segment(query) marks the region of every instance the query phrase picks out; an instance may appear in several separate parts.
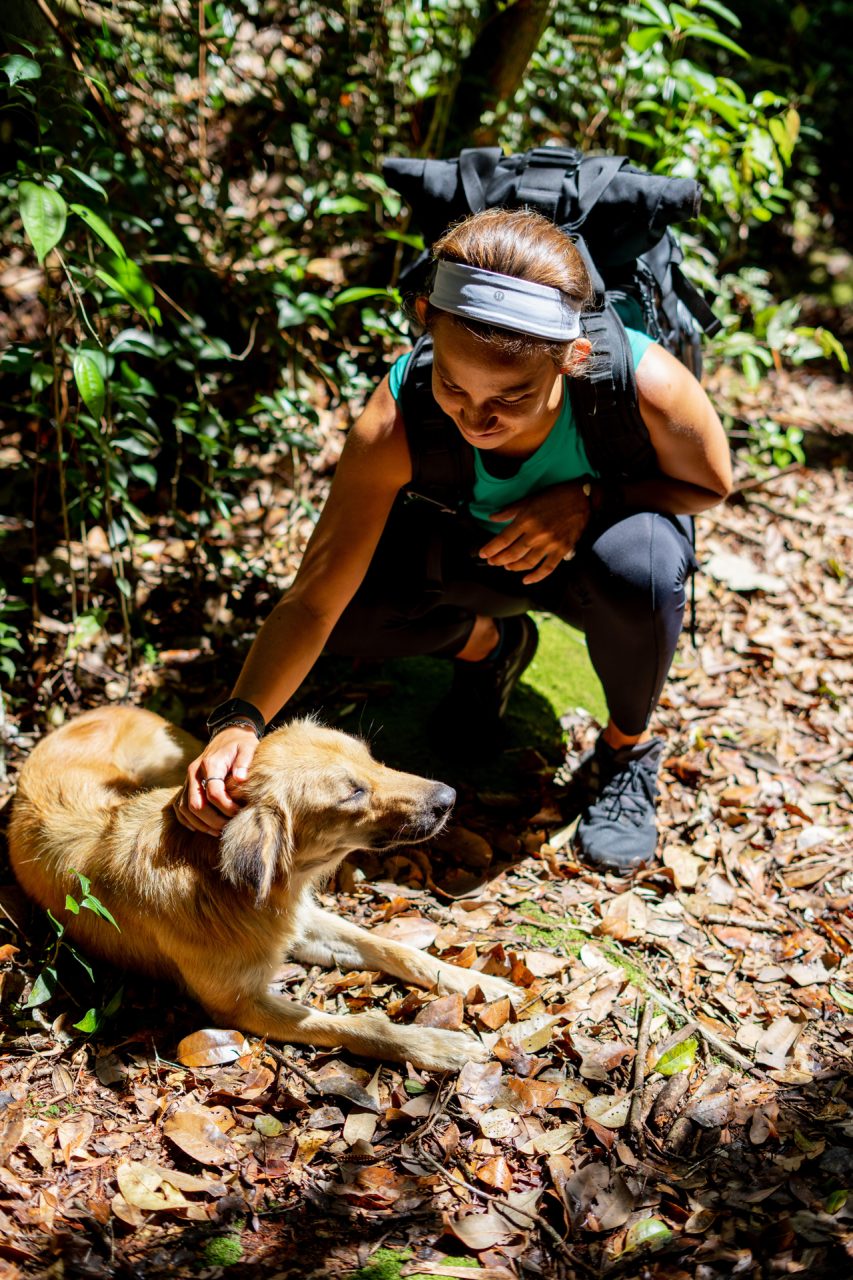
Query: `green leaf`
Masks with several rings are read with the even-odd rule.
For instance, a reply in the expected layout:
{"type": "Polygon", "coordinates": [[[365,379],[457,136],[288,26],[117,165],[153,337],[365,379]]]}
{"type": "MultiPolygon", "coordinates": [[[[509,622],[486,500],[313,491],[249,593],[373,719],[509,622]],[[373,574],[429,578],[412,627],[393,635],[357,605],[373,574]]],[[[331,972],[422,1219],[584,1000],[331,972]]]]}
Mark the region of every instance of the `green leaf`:
{"type": "Polygon", "coordinates": [[[109,922],[120,932],[119,927],[114,918],[107,908],[96,898],[88,894],[82,901],[81,906],[90,910],[95,914],[109,922]]]}
{"type": "Polygon", "coordinates": [[[93,985],[95,981],[94,969],[86,957],[81,953],[70,943],[66,942],[65,944],[69,952],[74,959],[86,973],[93,985]]]}
{"type": "Polygon", "coordinates": [[[629,33],[628,43],[632,49],[641,53],[646,51],[668,33],[663,27],[653,26],[629,33]]]}
{"type": "Polygon", "coordinates": [[[153,306],[154,294],[153,289],[136,263],[129,259],[114,259],[112,273],[99,268],[95,269],[95,275],[138,310],[160,322],[159,311],[153,306]]]}
{"type": "Polygon", "coordinates": [[[81,891],[85,896],[89,893],[91,885],[90,879],[75,869],[72,869],[72,873],[76,875],[80,884],[81,891]]]}
{"type": "Polygon", "coordinates": [[[24,80],[34,80],[41,77],[41,68],[35,60],[16,54],[12,54],[3,60],[1,69],[8,78],[10,86],[14,86],[18,82],[24,80]]]}
{"type": "Polygon", "coordinates": [[[41,186],[30,181],[22,181],[18,188],[18,202],[25,231],[35,250],[38,261],[42,263],[47,255],[63,236],[67,220],[67,207],[63,198],[54,188],[41,186]]]}
{"type": "Polygon", "coordinates": [[[101,241],[121,260],[126,259],[127,255],[125,250],[118,238],[104,220],[87,207],[73,202],[70,207],[86,224],[101,241]]]}
{"type": "Polygon", "coordinates": [[[655,1071],[664,1076],[671,1076],[683,1071],[688,1070],[695,1060],[698,1043],[696,1037],[691,1037],[681,1043],[668,1050],[659,1058],[654,1067],[655,1071]]]}
{"type": "Polygon", "coordinates": [[[718,0],[697,0],[696,8],[707,10],[716,14],[721,17],[736,29],[740,29],[742,25],[741,21],[737,15],[718,0]]]}
{"type": "MultiPolygon", "coordinates": [[[[660,0],[639,0],[640,4],[653,14],[658,23],[665,27],[671,28],[673,24],[669,8],[660,0]]],[[[630,14],[630,10],[626,11],[630,14]]]]}
{"type": "Polygon", "coordinates": [[[79,905],[75,899],[70,894],[66,894],[65,909],[76,915],[79,914],[79,905]]]}
{"type": "Polygon", "coordinates": [[[685,38],[690,37],[718,45],[748,60],[750,55],[733,40],[713,28],[694,26],[684,29],[682,34],[685,38]]]}
{"type": "Polygon", "coordinates": [[[57,978],[56,969],[49,967],[45,967],[36,979],[26,1002],[23,1008],[35,1008],[47,1002],[55,992],[57,984],[57,978]]]}
{"type": "Polygon", "coordinates": [[[365,287],[356,286],[343,290],[333,301],[333,307],[345,305],[368,298],[379,297],[390,297],[390,292],[387,288],[365,287]]]}
{"type": "Polygon", "coordinates": [[[130,469],[132,475],[153,489],[157,488],[158,478],[156,467],[150,463],[139,463],[131,465],[130,469]]]}
{"type": "Polygon", "coordinates": [[[108,1018],[114,1015],[121,1006],[124,993],[124,988],[122,984],[117,990],[103,1009],[103,1017],[108,1018]]]}
{"type": "Polygon", "coordinates": [[[74,174],[83,184],[100,195],[106,200],[108,196],[106,189],[95,179],[90,175],[70,165],[64,165],[63,168],[74,174]]]}
{"type": "Polygon", "coordinates": [[[836,985],[829,986],[829,993],[841,1010],[847,1013],[853,1013],[853,995],[836,985]]]}
{"type": "Polygon", "coordinates": [[[73,373],[78,390],[83,401],[96,419],[101,420],[104,411],[106,395],[106,388],[103,376],[97,362],[88,350],[82,349],[75,353],[72,362],[73,373]]]}
{"type": "Polygon", "coordinates": [[[847,1189],[839,1189],[830,1193],[826,1201],[826,1212],[830,1214],[836,1214],[846,1203],[849,1193],[847,1189]]]}
{"type": "Polygon", "coordinates": [[[101,1019],[96,1009],[90,1008],[83,1017],[83,1018],[73,1024],[74,1027],[84,1033],[92,1033],[98,1030],[100,1025],[101,1019]]]}
{"type": "Polygon", "coordinates": [[[294,123],[291,127],[291,138],[297,158],[302,165],[307,165],[311,155],[311,142],[312,136],[307,126],[301,123],[294,123]]]}
{"type": "Polygon", "coordinates": [[[625,1241],[625,1252],[643,1247],[657,1247],[666,1243],[672,1239],[673,1233],[669,1227],[659,1219],[653,1217],[641,1219],[631,1225],[627,1233],[625,1241]]]}
{"type": "Polygon", "coordinates": [[[364,201],[349,195],[337,197],[326,196],[319,201],[315,212],[318,217],[331,214],[339,215],[366,211],[370,207],[364,201]]]}

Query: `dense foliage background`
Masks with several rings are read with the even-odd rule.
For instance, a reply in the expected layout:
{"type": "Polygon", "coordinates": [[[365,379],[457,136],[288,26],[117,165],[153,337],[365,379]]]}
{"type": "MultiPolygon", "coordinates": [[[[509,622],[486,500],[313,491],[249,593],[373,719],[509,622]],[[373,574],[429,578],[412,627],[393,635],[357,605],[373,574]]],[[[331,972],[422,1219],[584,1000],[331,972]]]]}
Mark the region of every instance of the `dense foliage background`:
{"type": "MultiPolygon", "coordinates": [[[[849,157],[836,138],[849,55],[851,5],[836,1],[803,6],[660,1],[445,0],[441,3],[174,2],[25,0],[3,6],[0,209],[4,254],[2,535],[4,540],[0,626],[3,678],[29,704],[45,676],[38,663],[15,682],[23,645],[54,654],[62,636],[62,666],[97,641],[114,672],[129,682],[135,660],[155,661],[165,619],[179,613],[188,645],[217,624],[228,633],[234,607],[252,621],[286,581],[316,513],[340,431],[407,331],[394,283],[403,257],[417,244],[399,200],[380,178],[382,158],[392,154],[447,155],[474,141],[517,149],[550,141],[619,152],[657,171],[700,178],[707,188],[701,223],[687,237],[692,276],[711,292],[726,325],[709,355],[738,369],[753,388],[767,372],[814,358],[843,363],[841,309],[849,300],[849,157]]],[[[801,457],[801,432],[769,417],[749,426],[749,442],[759,463],[801,457]]]]}

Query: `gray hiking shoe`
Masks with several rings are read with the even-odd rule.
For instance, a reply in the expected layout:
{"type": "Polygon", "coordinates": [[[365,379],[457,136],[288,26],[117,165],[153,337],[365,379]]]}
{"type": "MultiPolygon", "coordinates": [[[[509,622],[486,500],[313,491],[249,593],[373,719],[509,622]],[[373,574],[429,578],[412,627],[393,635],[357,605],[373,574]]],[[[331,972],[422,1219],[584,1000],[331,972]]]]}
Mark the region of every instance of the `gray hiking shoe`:
{"type": "Polygon", "coordinates": [[[658,842],[655,816],[658,771],[664,747],[663,740],[657,738],[615,751],[600,736],[593,751],[580,767],[588,777],[587,803],[577,830],[575,841],[578,856],[587,864],[619,872],[631,872],[652,860],[658,842]]]}

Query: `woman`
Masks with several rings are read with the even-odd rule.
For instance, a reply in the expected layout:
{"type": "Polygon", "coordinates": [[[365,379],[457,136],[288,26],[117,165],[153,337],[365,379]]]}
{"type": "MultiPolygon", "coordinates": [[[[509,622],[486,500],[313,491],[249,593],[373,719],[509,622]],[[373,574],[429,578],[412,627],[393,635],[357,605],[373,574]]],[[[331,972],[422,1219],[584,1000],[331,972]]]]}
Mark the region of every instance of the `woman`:
{"type": "Polygon", "coordinates": [[[583,375],[591,344],[580,335],[579,316],[591,292],[583,259],[565,235],[549,221],[526,211],[488,210],[460,223],[435,244],[436,272],[431,294],[416,301],[417,315],[433,337],[432,396],[474,451],[474,480],[466,518],[448,517],[426,504],[401,504],[419,445],[416,427],[397,408],[408,357],[401,357],[381,382],[349,435],[325,506],[293,584],[260,629],[230,699],[211,715],[212,740],[191,767],[176,809],[184,825],[216,834],[237,810],[225,783],[245,777],[259,736],[303,681],[323,649],[352,655],[397,656],[425,653],[453,658],[455,678],[434,727],[446,745],[478,755],[495,742],[511,691],[536,650],[536,630],[526,611],[546,609],[585,631],[590,657],[605,691],[610,717],[584,770],[589,791],[577,838],[579,856],[597,866],[629,871],[654,855],[656,780],[663,744],[648,728],[682,628],[686,579],[694,568],[690,517],[724,499],[731,485],[729,450],[720,421],[698,382],[674,357],[637,330],[628,330],[642,414],[657,461],[657,475],[613,485],[594,476],[572,415],[566,379],[583,375]]]}

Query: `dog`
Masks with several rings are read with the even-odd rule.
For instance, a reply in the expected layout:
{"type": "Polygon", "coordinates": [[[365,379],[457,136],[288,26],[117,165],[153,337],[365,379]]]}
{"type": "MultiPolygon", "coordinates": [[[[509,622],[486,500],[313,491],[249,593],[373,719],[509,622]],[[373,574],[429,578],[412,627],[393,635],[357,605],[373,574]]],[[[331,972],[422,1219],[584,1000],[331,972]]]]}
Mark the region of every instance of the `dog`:
{"type": "Polygon", "coordinates": [[[342,1046],[360,1055],[410,1063],[426,1070],[454,1070],[489,1057],[479,1039],[465,1033],[396,1024],[379,1011],[341,1016],[324,1013],[268,989],[286,955],[306,964],[380,970],[413,984],[464,995],[478,986],[488,1000],[520,992],[501,978],[454,966],[418,950],[375,935],[319,907],[313,893],[351,850],[388,848],[429,839],[445,825],[456,796],[450,787],[381,765],[361,740],[302,718],[272,732],[259,743],[247,779],[235,796],[243,806],[219,837],[191,832],[180,824],[172,808],[188,765],[203,749],[192,736],[148,710],[108,706],[83,714],[41,740],[22,768],[8,833],[12,866],[23,890],[65,924],[67,936],[89,953],[122,967],[181,982],[217,1024],[284,1041],[323,1047],[342,1046]],[[89,878],[92,893],[114,917],[121,931],[91,911],[67,912],[65,898],[78,887],[75,871],[89,878]]]}

